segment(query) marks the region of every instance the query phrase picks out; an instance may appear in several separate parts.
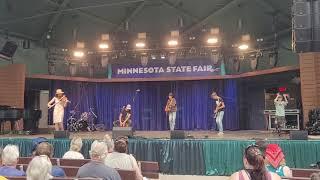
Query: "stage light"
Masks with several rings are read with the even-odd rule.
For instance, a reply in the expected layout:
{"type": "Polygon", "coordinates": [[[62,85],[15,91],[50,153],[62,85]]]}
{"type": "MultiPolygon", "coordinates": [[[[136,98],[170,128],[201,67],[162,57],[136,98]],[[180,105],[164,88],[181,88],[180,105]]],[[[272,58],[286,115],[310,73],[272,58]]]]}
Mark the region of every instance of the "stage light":
{"type": "Polygon", "coordinates": [[[109,39],[109,37],[110,39],[109,34],[102,34],[101,37],[100,42],[98,46],[100,50],[106,50],[110,48],[110,44],[109,39]]]}
{"type": "Polygon", "coordinates": [[[73,52],[73,56],[77,58],[81,58],[84,57],[84,52],[81,50],[76,50],[73,52]]]}
{"type": "Polygon", "coordinates": [[[151,58],[151,59],[155,60],[156,59],[156,55],[153,55],[152,53],[151,58]]]}
{"type": "Polygon", "coordinates": [[[140,58],[141,60],[141,65],[144,67],[146,67],[148,63],[148,58],[147,54],[142,54],[140,58]]]}
{"type": "Polygon", "coordinates": [[[137,42],[136,45],[137,48],[145,48],[146,44],[143,42],[137,42]]]}
{"type": "Polygon", "coordinates": [[[210,32],[207,37],[206,41],[208,45],[217,45],[215,44],[219,43],[219,36],[220,38],[219,31],[220,31],[219,28],[212,28],[211,27],[210,32]]]}
{"type": "Polygon", "coordinates": [[[171,47],[174,47],[178,45],[178,41],[176,40],[172,40],[174,39],[168,41],[168,45],[171,47]]]}
{"type": "Polygon", "coordinates": [[[165,57],[166,59],[165,54],[161,54],[160,57],[161,59],[165,59],[165,57]]]}
{"type": "Polygon", "coordinates": [[[249,46],[248,44],[241,44],[241,46],[240,44],[238,48],[241,50],[246,50],[250,47],[249,46]]]}
{"type": "Polygon", "coordinates": [[[214,37],[209,38],[207,39],[207,43],[211,45],[214,44],[218,43],[218,38],[214,37]]]}
{"type": "Polygon", "coordinates": [[[104,50],[109,48],[109,44],[105,42],[104,43],[100,43],[99,46],[100,49],[104,50]]]}
{"type": "Polygon", "coordinates": [[[146,48],[146,33],[145,32],[141,33],[138,33],[137,39],[138,38],[136,41],[135,47],[139,49],[143,49],[146,48]]]}
{"type": "Polygon", "coordinates": [[[248,50],[250,46],[249,47],[250,39],[250,35],[248,34],[244,35],[242,35],[241,38],[241,42],[239,44],[238,48],[242,51],[248,50]]]}
{"type": "Polygon", "coordinates": [[[175,30],[177,31],[171,31],[169,39],[167,43],[168,46],[170,47],[174,47],[178,46],[179,42],[178,39],[179,41],[179,31],[175,30]]]}

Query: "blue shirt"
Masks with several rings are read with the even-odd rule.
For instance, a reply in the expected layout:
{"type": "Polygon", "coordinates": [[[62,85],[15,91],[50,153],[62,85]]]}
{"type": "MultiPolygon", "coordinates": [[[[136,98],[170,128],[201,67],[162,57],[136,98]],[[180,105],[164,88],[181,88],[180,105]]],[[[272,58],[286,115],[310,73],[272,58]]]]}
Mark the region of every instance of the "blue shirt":
{"type": "Polygon", "coordinates": [[[1,166],[3,167],[0,167],[0,175],[3,176],[24,176],[26,175],[25,172],[12,167],[5,166],[1,166]]]}
{"type": "Polygon", "coordinates": [[[284,167],[285,166],[279,166],[277,169],[270,165],[267,165],[266,167],[269,172],[272,172],[277,174],[281,177],[282,177],[286,176],[284,174],[284,169],[283,171],[284,167]]]}
{"type": "Polygon", "coordinates": [[[52,169],[51,175],[54,177],[65,177],[66,176],[64,170],[58,166],[53,166],[52,169]]]}

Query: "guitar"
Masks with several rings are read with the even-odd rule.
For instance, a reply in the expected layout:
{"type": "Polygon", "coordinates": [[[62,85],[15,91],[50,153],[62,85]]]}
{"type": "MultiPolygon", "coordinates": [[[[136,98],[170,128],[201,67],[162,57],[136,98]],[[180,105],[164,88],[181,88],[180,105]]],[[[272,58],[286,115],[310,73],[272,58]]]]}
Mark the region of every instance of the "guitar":
{"type": "Polygon", "coordinates": [[[167,113],[171,111],[172,105],[173,100],[172,99],[169,101],[170,102],[166,104],[165,109],[166,114],[167,113]]]}

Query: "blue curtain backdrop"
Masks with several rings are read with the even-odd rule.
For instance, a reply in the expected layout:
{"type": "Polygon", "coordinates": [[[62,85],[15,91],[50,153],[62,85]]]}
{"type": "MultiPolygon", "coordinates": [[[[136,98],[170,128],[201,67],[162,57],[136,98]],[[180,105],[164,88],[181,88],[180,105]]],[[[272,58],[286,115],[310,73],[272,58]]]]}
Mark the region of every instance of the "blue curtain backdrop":
{"type": "MultiPolygon", "coordinates": [[[[65,114],[65,124],[70,111],[77,107],[76,110],[80,112],[84,112],[89,110],[89,108],[93,108],[98,117],[96,124],[103,124],[107,130],[112,129],[112,122],[117,119],[121,108],[127,104],[131,104],[132,106],[134,128],[137,130],[168,130],[168,121],[164,109],[167,99],[168,92],[174,92],[176,97],[178,108],[176,124],[176,129],[189,130],[200,130],[215,129],[216,125],[212,117],[214,107],[215,103],[210,97],[212,90],[216,90],[224,99],[226,106],[224,121],[224,129],[233,130],[239,129],[239,114],[237,90],[237,82],[234,80],[202,80],[200,81],[183,81],[161,82],[138,82],[116,83],[92,83],[65,81],[51,81],[50,90],[51,98],[55,94],[55,89],[60,88],[64,91],[71,103],[66,109],[65,114]],[[135,91],[139,88],[140,92],[135,91]]],[[[50,113],[49,122],[52,122],[52,113],[50,113]]]]}

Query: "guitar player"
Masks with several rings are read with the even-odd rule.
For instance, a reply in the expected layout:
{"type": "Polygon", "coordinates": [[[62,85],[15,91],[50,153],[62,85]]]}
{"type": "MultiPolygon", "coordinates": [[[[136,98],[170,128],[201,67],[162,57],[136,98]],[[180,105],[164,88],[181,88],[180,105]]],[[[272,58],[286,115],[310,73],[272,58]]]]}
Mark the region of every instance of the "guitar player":
{"type": "Polygon", "coordinates": [[[174,97],[173,93],[169,93],[167,103],[165,109],[165,111],[169,117],[170,130],[173,131],[175,127],[176,115],[177,108],[176,99],[174,97]]]}

